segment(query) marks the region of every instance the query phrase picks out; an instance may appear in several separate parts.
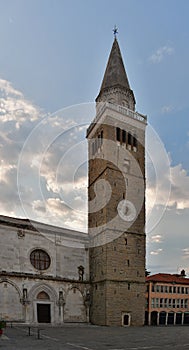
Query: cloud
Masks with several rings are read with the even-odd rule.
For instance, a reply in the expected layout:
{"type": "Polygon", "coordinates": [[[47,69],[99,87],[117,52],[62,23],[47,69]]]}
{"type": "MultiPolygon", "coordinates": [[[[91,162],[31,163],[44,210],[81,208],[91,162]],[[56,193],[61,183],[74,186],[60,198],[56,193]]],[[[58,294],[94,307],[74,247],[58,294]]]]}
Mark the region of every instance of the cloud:
{"type": "Polygon", "coordinates": [[[164,56],[172,55],[174,52],[174,48],[172,47],[167,46],[163,46],[159,48],[149,57],[149,61],[152,63],[157,64],[155,63],[159,63],[166,57],[164,56]]]}
{"type": "Polygon", "coordinates": [[[87,105],[87,104],[75,106],[61,110],[52,115],[43,116],[41,109],[34,105],[18,90],[8,81],[0,79],[0,157],[1,161],[0,174],[0,189],[1,193],[0,202],[0,210],[1,214],[27,218],[69,228],[73,228],[77,230],[85,230],[87,226],[87,144],[85,137],[87,125],[86,121],[91,119],[94,112],[94,104],[87,105]]]}
{"type": "MultiPolygon", "coordinates": [[[[57,198],[49,198],[44,201],[37,200],[33,202],[33,209],[36,215],[37,220],[48,223],[48,222],[57,226],[62,226],[73,229],[78,230],[85,231],[86,225],[87,216],[87,212],[86,211],[82,213],[69,207],[64,201],[59,198],[55,197],[57,198]]],[[[78,208],[79,210],[79,206],[78,204],[78,208]]]]}
{"type": "Polygon", "coordinates": [[[159,255],[163,250],[164,249],[159,248],[158,249],[150,252],[150,255],[159,255]]]}
{"type": "Polygon", "coordinates": [[[189,177],[187,174],[187,170],[183,169],[181,164],[171,168],[171,194],[169,202],[169,206],[175,205],[177,209],[182,209],[189,208],[189,177]]]}
{"type": "Polygon", "coordinates": [[[168,105],[169,106],[164,106],[161,108],[161,112],[164,114],[168,114],[174,110],[174,108],[172,106],[168,105]]]}
{"type": "Polygon", "coordinates": [[[187,258],[189,258],[189,248],[184,248],[182,249],[183,253],[184,256],[182,257],[187,258]]]}
{"type": "Polygon", "coordinates": [[[161,243],[162,241],[162,235],[156,234],[158,235],[153,235],[151,238],[151,242],[156,243],[161,243]]]}
{"type": "Polygon", "coordinates": [[[167,203],[165,208],[170,208],[174,207],[177,209],[182,209],[189,208],[189,177],[186,170],[182,168],[182,163],[170,168],[169,179],[167,173],[162,171],[161,176],[157,186],[157,180],[155,175],[148,166],[147,187],[146,191],[147,195],[147,206],[151,207],[153,205],[157,206],[165,205],[165,200],[164,202],[165,197],[166,185],[169,180],[171,189],[167,203]],[[158,185],[158,192],[156,190],[158,185]]]}
{"type": "Polygon", "coordinates": [[[10,82],[2,79],[0,79],[0,113],[1,123],[5,123],[9,121],[13,121],[15,122],[15,126],[18,130],[20,126],[20,125],[27,120],[28,121],[34,121],[38,119],[40,114],[40,113],[39,109],[26,99],[25,99],[23,94],[19,91],[14,88],[10,82]]]}
{"type": "Polygon", "coordinates": [[[8,215],[17,215],[20,207],[20,200],[17,188],[17,171],[19,155],[22,149],[24,143],[28,135],[41,117],[41,110],[28,101],[21,92],[15,89],[10,82],[2,79],[0,79],[0,157],[1,161],[0,174],[0,189],[1,193],[0,202],[0,208],[1,214],[8,215]]]}

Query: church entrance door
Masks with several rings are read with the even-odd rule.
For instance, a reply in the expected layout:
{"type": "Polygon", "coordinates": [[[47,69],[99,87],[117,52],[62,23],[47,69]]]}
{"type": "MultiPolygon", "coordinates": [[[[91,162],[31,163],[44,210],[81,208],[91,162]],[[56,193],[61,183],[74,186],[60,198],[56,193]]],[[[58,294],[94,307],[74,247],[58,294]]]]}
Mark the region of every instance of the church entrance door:
{"type": "Polygon", "coordinates": [[[46,304],[41,303],[38,303],[37,306],[37,317],[38,323],[51,323],[51,315],[50,304],[44,303],[46,304]]]}

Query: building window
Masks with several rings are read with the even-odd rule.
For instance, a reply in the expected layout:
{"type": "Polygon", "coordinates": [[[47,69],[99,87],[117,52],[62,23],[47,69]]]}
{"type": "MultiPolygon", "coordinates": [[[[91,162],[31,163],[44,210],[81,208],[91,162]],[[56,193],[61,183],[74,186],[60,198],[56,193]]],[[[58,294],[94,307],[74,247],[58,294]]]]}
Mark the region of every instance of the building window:
{"type": "Polygon", "coordinates": [[[126,143],[126,131],[124,130],[122,130],[122,143],[126,143]]]}
{"type": "Polygon", "coordinates": [[[92,144],[92,155],[94,156],[96,153],[101,147],[103,143],[103,129],[96,137],[92,144]]]}
{"type": "Polygon", "coordinates": [[[103,130],[102,130],[100,135],[101,139],[101,147],[103,143],[103,130]]]}
{"type": "Polygon", "coordinates": [[[169,293],[172,293],[172,286],[170,286],[169,289],[169,293]]]}
{"type": "Polygon", "coordinates": [[[50,264],[51,261],[49,256],[45,251],[40,249],[33,250],[30,256],[30,261],[31,263],[36,269],[41,270],[45,270],[49,268],[50,264]]]}
{"type": "Polygon", "coordinates": [[[173,293],[176,293],[176,286],[174,286],[173,289],[173,293]]]}
{"type": "Polygon", "coordinates": [[[165,293],[168,293],[168,286],[165,286],[165,293]]]}
{"type": "Polygon", "coordinates": [[[130,314],[123,314],[122,317],[122,325],[125,326],[129,326],[130,324],[130,314]]]}
{"type": "Polygon", "coordinates": [[[116,140],[120,142],[121,131],[120,128],[117,127],[116,130],[116,140]]]}
{"type": "Polygon", "coordinates": [[[177,293],[181,294],[180,293],[180,287],[177,287],[177,293]]]}
{"type": "Polygon", "coordinates": [[[185,288],[183,286],[182,288],[182,294],[186,293],[185,292],[185,288]]]}
{"type": "Polygon", "coordinates": [[[161,291],[163,294],[164,290],[164,286],[161,286],[161,291]]]}
{"type": "Polygon", "coordinates": [[[130,290],[131,286],[130,287],[130,283],[128,283],[128,290],[130,290]]]}
{"type": "Polygon", "coordinates": [[[156,292],[160,292],[160,286],[158,284],[156,287],[156,292]]]}

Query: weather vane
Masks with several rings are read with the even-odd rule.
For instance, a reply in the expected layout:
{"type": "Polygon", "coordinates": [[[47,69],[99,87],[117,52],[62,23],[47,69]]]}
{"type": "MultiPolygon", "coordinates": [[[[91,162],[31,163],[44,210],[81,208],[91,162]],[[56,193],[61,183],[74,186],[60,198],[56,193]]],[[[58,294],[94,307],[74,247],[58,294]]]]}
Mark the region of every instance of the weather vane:
{"type": "Polygon", "coordinates": [[[113,30],[114,36],[116,39],[116,34],[118,34],[118,29],[116,25],[115,25],[113,30]]]}

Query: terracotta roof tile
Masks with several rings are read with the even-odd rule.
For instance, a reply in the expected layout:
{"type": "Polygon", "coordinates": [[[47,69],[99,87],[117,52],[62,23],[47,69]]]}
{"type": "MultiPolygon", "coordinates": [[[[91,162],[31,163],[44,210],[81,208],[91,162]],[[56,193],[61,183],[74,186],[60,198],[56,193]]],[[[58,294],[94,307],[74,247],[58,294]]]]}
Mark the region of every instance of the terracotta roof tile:
{"type": "Polygon", "coordinates": [[[181,277],[180,275],[163,273],[159,273],[157,274],[156,274],[146,277],[146,282],[150,281],[154,282],[171,283],[188,284],[189,286],[189,278],[181,277]]]}

